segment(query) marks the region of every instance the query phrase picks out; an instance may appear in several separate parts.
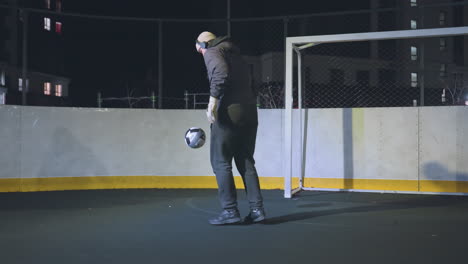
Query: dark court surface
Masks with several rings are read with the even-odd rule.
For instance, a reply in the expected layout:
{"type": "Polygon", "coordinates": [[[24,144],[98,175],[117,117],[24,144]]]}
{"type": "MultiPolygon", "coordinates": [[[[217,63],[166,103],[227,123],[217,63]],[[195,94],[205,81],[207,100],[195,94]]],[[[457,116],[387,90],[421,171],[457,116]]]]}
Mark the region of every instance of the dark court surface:
{"type": "MultiPolygon", "coordinates": [[[[293,199],[284,199],[281,190],[263,191],[268,219],[266,224],[222,226],[209,226],[207,219],[216,215],[220,211],[215,190],[119,190],[7,193],[0,193],[0,263],[158,263],[374,263],[468,263],[468,196],[406,195],[394,194],[333,192],[302,192],[293,199]]],[[[240,190],[239,195],[241,215],[246,216],[248,209],[244,192],[240,190]]]]}

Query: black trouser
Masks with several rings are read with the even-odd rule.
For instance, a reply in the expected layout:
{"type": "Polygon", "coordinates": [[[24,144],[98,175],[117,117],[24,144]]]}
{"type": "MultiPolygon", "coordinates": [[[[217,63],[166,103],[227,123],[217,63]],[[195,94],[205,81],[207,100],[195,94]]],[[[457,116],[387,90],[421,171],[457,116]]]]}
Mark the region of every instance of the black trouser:
{"type": "Polygon", "coordinates": [[[256,105],[248,105],[234,104],[227,107],[221,107],[218,111],[218,119],[211,127],[211,143],[210,150],[211,164],[217,180],[219,199],[223,209],[232,209],[237,207],[237,194],[232,172],[232,163],[233,157],[237,168],[242,177],[246,191],[248,200],[251,208],[259,208],[263,207],[263,201],[260,189],[259,181],[255,165],[254,155],[258,122],[256,105]]]}

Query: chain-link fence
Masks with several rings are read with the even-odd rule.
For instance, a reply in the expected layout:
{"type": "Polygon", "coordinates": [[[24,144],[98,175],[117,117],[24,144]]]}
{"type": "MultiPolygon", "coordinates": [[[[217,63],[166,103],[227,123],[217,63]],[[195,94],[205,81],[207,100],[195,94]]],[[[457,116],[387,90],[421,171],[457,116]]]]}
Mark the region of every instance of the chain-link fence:
{"type": "Polygon", "coordinates": [[[456,49],[447,50],[441,43],[446,42],[448,46],[454,46],[458,37],[371,41],[333,43],[325,43],[309,48],[302,52],[302,68],[303,106],[311,108],[346,107],[383,107],[428,105],[432,106],[461,104],[465,93],[468,92],[468,83],[465,79],[468,67],[455,64],[455,57],[464,55],[456,53],[456,49]]]}
{"type": "MultiPolygon", "coordinates": [[[[208,98],[208,80],[202,56],[195,52],[195,40],[199,33],[206,30],[222,35],[229,34],[240,47],[253,78],[253,84],[259,91],[258,105],[262,108],[284,108],[284,45],[286,37],[446,27],[468,26],[468,1],[435,1],[396,1],[370,1],[370,8],[365,10],[278,17],[230,19],[228,24],[226,19],[168,19],[95,16],[68,13],[64,10],[53,11],[0,5],[0,17],[6,22],[2,28],[2,47],[0,53],[0,91],[7,91],[6,102],[10,104],[78,106],[93,107],[164,108],[168,109],[189,108],[203,108],[208,98]]],[[[311,48],[304,52],[303,80],[305,89],[305,107],[363,107],[461,104],[467,91],[468,65],[467,37],[458,36],[440,39],[388,41],[326,44],[311,48]]]]}

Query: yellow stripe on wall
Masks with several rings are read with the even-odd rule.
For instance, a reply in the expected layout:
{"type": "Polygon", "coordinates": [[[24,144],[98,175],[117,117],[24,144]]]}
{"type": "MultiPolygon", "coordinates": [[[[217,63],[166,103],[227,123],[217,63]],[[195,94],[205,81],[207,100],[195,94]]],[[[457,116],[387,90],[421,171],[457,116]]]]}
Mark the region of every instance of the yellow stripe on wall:
{"type": "Polygon", "coordinates": [[[423,192],[449,192],[468,193],[468,182],[466,181],[436,181],[422,180],[420,183],[420,191],[423,192]]]}
{"type": "Polygon", "coordinates": [[[0,179],[0,192],[20,192],[21,190],[21,179],[0,179]]]}
{"type": "Polygon", "coordinates": [[[390,180],[368,179],[348,179],[326,178],[306,178],[304,185],[308,187],[319,188],[347,189],[372,190],[383,190],[388,191],[392,190],[399,191],[411,191],[415,192],[418,191],[418,181],[414,180],[390,180]]]}
{"type": "MultiPolygon", "coordinates": [[[[158,188],[166,189],[186,189],[217,188],[216,180],[214,176],[98,176],[94,177],[60,177],[38,178],[8,179],[0,179],[0,192],[23,192],[42,191],[75,190],[112,189],[158,188]]],[[[347,179],[325,178],[306,178],[304,183],[305,187],[340,189],[374,190],[395,191],[405,191],[418,192],[418,181],[408,180],[388,180],[366,179],[347,179]]],[[[420,192],[461,192],[468,193],[468,182],[446,181],[420,181],[420,192]]],[[[262,189],[284,189],[284,179],[281,177],[260,177],[260,184],[262,189]]],[[[235,177],[235,183],[238,188],[244,188],[241,177],[235,177]]],[[[298,178],[293,178],[293,186],[298,187],[298,178]]]]}

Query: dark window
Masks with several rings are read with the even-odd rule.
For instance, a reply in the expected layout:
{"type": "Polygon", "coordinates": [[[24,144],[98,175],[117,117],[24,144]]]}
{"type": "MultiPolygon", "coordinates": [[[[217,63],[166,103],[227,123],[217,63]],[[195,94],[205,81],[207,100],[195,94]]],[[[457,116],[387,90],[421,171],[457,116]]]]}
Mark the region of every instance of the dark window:
{"type": "Polygon", "coordinates": [[[311,83],[311,68],[308,66],[306,66],[305,69],[304,77],[306,78],[304,78],[306,85],[307,85],[311,83]]]}
{"type": "Polygon", "coordinates": [[[447,13],[442,11],[439,14],[439,25],[441,26],[445,26],[446,24],[446,19],[447,13]]]}
{"type": "Polygon", "coordinates": [[[441,64],[440,67],[440,78],[446,78],[447,76],[447,65],[445,64],[441,64]]]}
{"type": "Polygon", "coordinates": [[[385,84],[383,85],[390,84],[395,84],[396,80],[396,74],[395,70],[387,69],[379,69],[378,72],[378,78],[379,84],[385,84]]]}
{"type": "Polygon", "coordinates": [[[461,66],[465,66],[466,63],[464,59],[465,57],[465,37],[463,36],[455,36],[453,39],[453,52],[454,60],[455,64],[461,66]]]}
{"type": "Polygon", "coordinates": [[[388,60],[393,60],[396,58],[397,42],[396,40],[380,40],[382,41],[378,41],[378,55],[379,59],[388,60]]]}
{"type": "Polygon", "coordinates": [[[441,51],[445,51],[447,48],[447,39],[445,38],[439,38],[440,50],[441,51]]]}
{"type": "Polygon", "coordinates": [[[330,72],[330,83],[333,84],[343,84],[344,82],[344,71],[340,69],[331,69],[330,72]]]}
{"type": "Polygon", "coordinates": [[[383,12],[379,12],[378,19],[378,30],[381,31],[386,31],[395,30],[397,27],[397,16],[395,11],[381,11],[383,12]]]}
{"type": "Polygon", "coordinates": [[[57,12],[61,12],[62,10],[62,0],[56,0],[56,10],[57,12]]]}
{"type": "Polygon", "coordinates": [[[356,76],[356,80],[359,85],[369,85],[370,75],[369,71],[357,71],[356,76]]]}
{"type": "Polygon", "coordinates": [[[396,7],[396,0],[380,0],[379,3],[379,8],[392,8],[396,7]]]}

